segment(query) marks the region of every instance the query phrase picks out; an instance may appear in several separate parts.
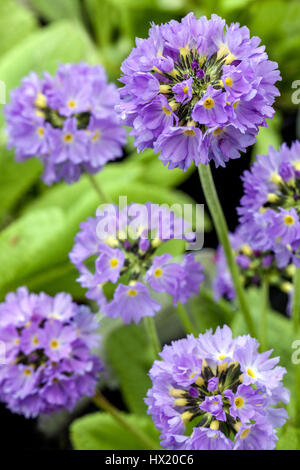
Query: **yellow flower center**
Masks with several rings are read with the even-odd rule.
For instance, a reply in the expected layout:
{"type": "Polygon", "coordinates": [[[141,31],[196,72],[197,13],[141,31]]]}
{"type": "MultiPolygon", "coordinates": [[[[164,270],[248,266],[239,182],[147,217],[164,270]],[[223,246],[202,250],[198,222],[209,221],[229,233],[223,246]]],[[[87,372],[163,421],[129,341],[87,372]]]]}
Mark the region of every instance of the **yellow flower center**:
{"type": "Polygon", "coordinates": [[[294,223],[294,218],[292,216],[288,215],[284,217],[284,221],[286,225],[293,225],[294,223]]]}
{"type": "Polygon", "coordinates": [[[25,369],[24,371],[24,375],[28,377],[30,377],[32,374],[32,370],[30,369],[25,369]]]}
{"type": "Polygon", "coordinates": [[[91,141],[94,143],[98,141],[100,139],[101,133],[98,129],[97,132],[96,130],[93,136],[92,135],[91,141]]]}
{"type": "Polygon", "coordinates": [[[14,342],[16,344],[14,345],[19,345],[20,343],[20,339],[18,338],[16,338],[14,342]]]}
{"type": "Polygon", "coordinates": [[[162,109],[164,113],[168,116],[172,115],[171,114],[171,111],[164,106],[163,107],[162,109]]]}
{"type": "Polygon", "coordinates": [[[231,87],[233,83],[231,78],[229,77],[228,76],[225,80],[225,84],[229,86],[230,87],[231,87]]]}
{"type": "Polygon", "coordinates": [[[131,297],[136,297],[138,295],[138,291],[135,289],[130,289],[127,291],[127,295],[131,297]]]}
{"type": "Polygon", "coordinates": [[[224,130],[223,128],[218,128],[213,131],[213,135],[217,136],[218,135],[222,134],[224,130]]]}
{"type": "Polygon", "coordinates": [[[245,429],[242,433],[240,437],[242,438],[240,439],[245,439],[248,435],[250,431],[250,429],[245,429]]]}
{"type": "Polygon", "coordinates": [[[204,102],[204,107],[207,109],[211,109],[214,105],[215,102],[214,101],[212,98],[206,98],[204,102]]]}
{"type": "Polygon", "coordinates": [[[243,407],[244,403],[244,401],[242,397],[236,397],[234,401],[235,405],[238,409],[243,407]]]}
{"type": "Polygon", "coordinates": [[[37,133],[39,137],[43,138],[45,133],[45,129],[42,127],[38,127],[37,129],[37,133]]]}
{"type": "Polygon", "coordinates": [[[187,86],[186,85],[183,89],[184,94],[188,94],[189,91],[189,87],[187,86]]]}
{"type": "Polygon", "coordinates": [[[58,349],[59,345],[59,341],[55,339],[53,340],[51,340],[50,345],[51,349],[58,349]]]}
{"type": "Polygon", "coordinates": [[[188,129],[184,131],[184,134],[188,136],[195,136],[195,131],[191,129],[190,130],[188,129]]]}
{"type": "Polygon", "coordinates": [[[38,345],[39,344],[39,340],[35,335],[32,340],[32,342],[34,345],[38,345]]]}
{"type": "Polygon", "coordinates": [[[226,357],[226,355],[224,354],[222,354],[218,356],[218,359],[221,361],[225,359],[226,357]]]}
{"type": "Polygon", "coordinates": [[[156,268],[154,272],[154,276],[158,278],[162,276],[163,272],[161,268],[156,268]]]}
{"type": "Polygon", "coordinates": [[[255,378],[255,376],[256,376],[254,372],[251,368],[247,368],[246,371],[249,376],[253,378],[255,378]]]}
{"type": "Polygon", "coordinates": [[[68,102],[68,106],[70,109],[74,109],[75,108],[77,104],[75,100],[69,100],[68,102]]]}
{"type": "Polygon", "coordinates": [[[112,268],[116,268],[119,264],[119,262],[117,258],[112,258],[110,261],[110,265],[112,268]]]}
{"type": "Polygon", "coordinates": [[[74,139],[73,135],[70,133],[68,133],[64,135],[64,142],[68,144],[72,143],[74,139]]]}

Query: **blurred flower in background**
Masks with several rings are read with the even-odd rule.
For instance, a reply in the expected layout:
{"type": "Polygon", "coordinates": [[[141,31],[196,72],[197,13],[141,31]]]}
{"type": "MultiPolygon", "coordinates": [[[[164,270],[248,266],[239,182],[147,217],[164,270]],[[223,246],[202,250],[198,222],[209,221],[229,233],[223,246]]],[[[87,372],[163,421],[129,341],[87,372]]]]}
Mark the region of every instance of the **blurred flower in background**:
{"type": "MultiPolygon", "coordinates": [[[[240,268],[243,284],[246,288],[253,286],[261,286],[266,279],[270,285],[277,287],[289,295],[292,288],[292,280],[294,273],[296,267],[292,264],[280,268],[277,263],[275,252],[271,250],[264,251],[253,249],[249,241],[249,237],[245,237],[245,232],[240,225],[236,230],[234,234],[230,234],[230,240],[232,248],[235,254],[236,261],[240,268]]],[[[213,282],[214,297],[217,301],[222,297],[232,301],[236,296],[231,276],[227,266],[226,260],[222,246],[219,246],[216,255],[216,276],[213,282]]]]}
{"type": "Polygon", "coordinates": [[[259,155],[250,170],[243,174],[244,194],[241,200],[241,207],[238,209],[242,228],[246,241],[251,240],[251,246],[258,250],[274,250],[278,266],[281,268],[286,266],[291,262],[300,267],[300,221],[299,217],[300,183],[300,142],[296,141],[289,147],[284,143],[278,152],[271,146],[268,155],[259,155]]]}
{"type": "Polygon", "coordinates": [[[125,132],[114,109],[118,101],[118,93],[114,84],[109,84],[103,67],[81,64],[61,64],[54,78],[45,72],[42,80],[33,72],[22,80],[22,86],[11,93],[11,102],[4,109],[6,118],[9,148],[16,147],[16,159],[21,162],[36,155],[43,162],[44,168],[43,180],[48,185],[61,180],[72,183],[78,180],[83,172],[96,173],[109,161],[122,156],[122,147],[125,142],[125,132]]]}

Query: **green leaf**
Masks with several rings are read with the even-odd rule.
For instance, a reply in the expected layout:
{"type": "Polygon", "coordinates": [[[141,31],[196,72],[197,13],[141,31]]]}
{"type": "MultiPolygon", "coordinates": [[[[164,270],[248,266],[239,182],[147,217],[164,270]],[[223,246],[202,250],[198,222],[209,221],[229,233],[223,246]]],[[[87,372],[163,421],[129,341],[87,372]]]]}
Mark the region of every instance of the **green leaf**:
{"type": "Polygon", "coordinates": [[[165,187],[170,187],[177,186],[185,181],[195,170],[195,166],[190,166],[190,168],[185,172],[179,169],[170,170],[162,164],[157,155],[154,154],[153,150],[149,149],[150,150],[146,150],[141,154],[133,153],[130,157],[130,161],[134,162],[135,161],[139,163],[143,168],[142,177],[143,181],[147,183],[151,183],[163,185],[165,187]]]}
{"type": "Polygon", "coordinates": [[[153,360],[152,351],[149,346],[147,336],[142,325],[131,325],[129,326],[124,326],[114,331],[107,339],[105,346],[109,363],[118,378],[124,399],[127,406],[132,412],[139,414],[144,414],[147,409],[143,399],[146,397],[147,391],[151,386],[151,381],[147,374],[152,365],[153,360]]]}
{"type": "MultiPolygon", "coordinates": [[[[71,435],[70,435],[73,446],[76,450],[149,450],[142,444],[140,440],[115,421],[113,417],[106,413],[100,412],[88,415],[73,422],[70,429],[71,435]]],[[[123,417],[133,426],[138,430],[140,430],[154,440],[157,444],[157,449],[160,448],[158,437],[158,433],[153,424],[151,418],[144,416],[129,415],[122,413],[123,417]]]]}
{"type": "Polygon", "coordinates": [[[37,24],[34,16],[30,10],[28,9],[17,0],[7,0],[0,2],[0,56],[2,55],[21,41],[23,40],[36,28],[37,24]]]}
{"type": "Polygon", "coordinates": [[[279,439],[277,443],[276,450],[300,450],[300,429],[298,428],[293,427],[289,426],[285,426],[285,427],[281,429],[278,431],[278,435],[279,439]]]}
{"type": "Polygon", "coordinates": [[[79,0],[43,0],[29,0],[29,1],[35,11],[36,10],[39,15],[45,19],[50,20],[56,20],[64,18],[71,19],[79,19],[81,15],[80,14],[80,7],[79,0]]]}
{"type": "Polygon", "coordinates": [[[25,276],[47,265],[51,256],[51,251],[49,247],[62,236],[65,223],[63,212],[57,208],[50,208],[47,210],[33,212],[17,220],[0,233],[0,290],[2,290],[12,282],[25,276]]]}
{"type": "Polygon", "coordinates": [[[282,121],[280,113],[278,112],[271,121],[271,119],[267,120],[268,128],[262,127],[260,128],[255,145],[254,145],[252,154],[255,159],[255,155],[262,155],[267,154],[271,145],[276,149],[278,149],[282,142],[281,133],[281,127],[282,121]]]}
{"type": "Polygon", "coordinates": [[[8,151],[4,146],[0,148],[0,224],[4,215],[20,198],[31,186],[33,182],[37,179],[41,171],[41,166],[39,161],[35,159],[31,159],[23,163],[17,163],[14,159],[14,155],[12,151],[8,151]]]}
{"type": "Polygon", "coordinates": [[[50,295],[55,295],[56,293],[61,291],[70,293],[74,300],[78,302],[86,302],[85,291],[77,281],[79,274],[76,268],[70,262],[66,261],[66,262],[51,266],[41,271],[36,272],[21,280],[17,280],[18,285],[22,284],[27,286],[30,291],[39,292],[46,292],[50,295]]]}
{"type": "Polygon", "coordinates": [[[200,291],[200,295],[196,296],[190,301],[188,305],[195,323],[198,326],[199,332],[203,333],[209,328],[215,329],[219,326],[226,324],[230,324],[234,315],[233,311],[230,304],[224,300],[217,302],[214,300],[211,291],[201,286],[200,291]]]}

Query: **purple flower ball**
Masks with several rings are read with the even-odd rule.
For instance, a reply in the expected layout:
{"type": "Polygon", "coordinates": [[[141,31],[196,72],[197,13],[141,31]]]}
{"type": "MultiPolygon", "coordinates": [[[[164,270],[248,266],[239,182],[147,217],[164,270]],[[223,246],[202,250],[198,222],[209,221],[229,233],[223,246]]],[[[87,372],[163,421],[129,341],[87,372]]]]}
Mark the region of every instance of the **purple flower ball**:
{"type": "Polygon", "coordinates": [[[58,294],[53,298],[43,293],[38,295],[29,293],[25,286],[14,293],[8,294],[4,302],[0,304],[0,340],[5,346],[5,362],[0,364],[0,399],[12,412],[33,418],[40,414],[47,414],[64,409],[71,410],[80,399],[85,396],[94,396],[99,373],[102,369],[101,361],[91,353],[91,349],[99,346],[100,337],[97,332],[98,325],[90,311],[86,306],[79,306],[73,302],[70,295],[62,293],[58,294]]]}
{"type": "Polygon", "coordinates": [[[83,172],[98,173],[107,162],[122,156],[122,147],[125,142],[125,131],[115,110],[115,106],[119,104],[119,96],[116,86],[108,83],[104,68],[99,65],[95,67],[81,62],[80,64],[61,64],[54,78],[47,73],[41,78],[33,72],[27,77],[22,80],[22,85],[11,93],[11,102],[5,107],[6,129],[8,136],[8,147],[16,149],[16,161],[23,161],[35,156],[43,162],[44,168],[43,180],[48,185],[61,180],[72,183],[78,180],[83,172]]]}
{"type": "MultiPolygon", "coordinates": [[[[283,267],[279,266],[276,257],[276,253],[272,250],[263,251],[255,250],[245,230],[244,226],[239,225],[234,233],[230,234],[230,240],[235,256],[236,261],[239,266],[242,281],[245,288],[251,287],[255,284],[260,284],[264,278],[268,279],[270,285],[274,286],[286,293],[289,293],[289,287],[291,283],[294,272],[294,266],[290,264],[283,267]]],[[[229,270],[223,248],[220,244],[218,248],[216,256],[216,275],[213,282],[213,291],[215,300],[222,298],[229,300],[235,299],[236,295],[231,275],[229,270]]]]}
{"type": "Polygon", "coordinates": [[[270,358],[271,351],[260,353],[258,349],[259,343],[249,336],[232,337],[232,333],[228,325],[218,329],[214,333],[210,330],[196,338],[192,335],[165,346],[160,354],[162,360],[156,360],[150,371],[152,387],[148,392],[145,402],[157,428],[161,431],[161,445],[172,450],[235,450],[239,449],[252,450],[274,450],[277,441],[276,428],[283,426],[287,418],[287,412],[278,406],[280,402],[288,403],[289,399],[289,391],[282,386],[282,378],[286,371],[278,365],[279,358],[270,358]]]}
{"type": "Polygon", "coordinates": [[[241,224],[244,232],[254,249],[267,251],[274,250],[278,266],[282,268],[292,263],[300,268],[300,210],[298,201],[300,196],[299,184],[300,180],[300,141],[295,141],[289,149],[286,144],[282,145],[279,151],[270,146],[268,155],[259,155],[250,170],[245,172],[242,178],[244,187],[244,194],[241,200],[241,205],[238,209],[241,224]]]}
{"type": "Polygon", "coordinates": [[[206,164],[213,160],[216,166],[223,166],[231,158],[237,158],[254,142],[260,126],[266,126],[266,118],[271,118],[274,113],[273,104],[280,91],[273,85],[281,78],[276,63],[270,61],[258,37],[251,37],[248,28],[233,22],[229,27],[222,18],[213,14],[210,19],[203,17],[197,19],[191,12],[179,22],[173,20],[168,23],[160,25],[152,25],[147,39],[136,39],[136,46],[122,64],[120,81],[125,85],[120,91],[121,100],[120,112],[125,124],[132,127],[131,135],[135,138],[135,145],[139,151],[152,147],[163,163],[171,168],[180,168],[184,171],[194,162],[197,166],[201,163],[206,164]],[[155,102],[156,115],[154,119],[152,107],[155,102]],[[165,102],[160,101],[163,96],[165,102]]]}
{"type": "Polygon", "coordinates": [[[162,308],[156,293],[164,293],[170,295],[175,306],[178,302],[185,303],[192,297],[198,294],[200,286],[204,278],[203,267],[195,258],[193,254],[185,254],[182,260],[176,260],[168,253],[160,254],[164,243],[172,239],[191,239],[190,225],[186,221],[167,209],[153,204],[148,203],[144,205],[133,204],[121,210],[114,206],[110,205],[98,212],[96,218],[91,218],[81,224],[81,231],[77,234],[74,246],[70,254],[70,259],[80,273],[78,280],[82,286],[87,289],[87,297],[97,301],[100,309],[104,314],[112,318],[121,317],[125,323],[133,322],[138,323],[144,316],[152,316],[162,308]]]}

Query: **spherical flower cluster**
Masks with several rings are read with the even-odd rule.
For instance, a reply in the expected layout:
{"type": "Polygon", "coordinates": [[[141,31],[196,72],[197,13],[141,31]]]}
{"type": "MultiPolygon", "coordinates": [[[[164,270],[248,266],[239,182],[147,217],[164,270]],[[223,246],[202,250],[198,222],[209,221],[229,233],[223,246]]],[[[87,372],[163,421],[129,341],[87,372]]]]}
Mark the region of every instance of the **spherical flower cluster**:
{"type": "Polygon", "coordinates": [[[100,337],[96,332],[98,325],[89,309],[84,306],[80,307],[73,303],[69,295],[61,293],[52,298],[43,293],[37,295],[29,293],[26,288],[20,288],[17,292],[8,294],[4,303],[0,304],[0,340],[5,346],[5,363],[0,365],[0,398],[12,412],[22,414],[26,417],[35,417],[42,413],[49,413],[63,409],[72,409],[78,400],[85,396],[92,396],[95,391],[98,374],[102,368],[101,362],[96,356],[91,354],[91,348],[98,347],[100,337]]]}
{"type": "Polygon", "coordinates": [[[184,303],[199,292],[199,287],[204,278],[202,265],[196,261],[193,254],[186,254],[181,263],[175,262],[172,256],[162,249],[167,247],[166,241],[177,238],[193,240],[195,234],[187,233],[189,226],[183,219],[178,217],[172,212],[162,207],[148,203],[144,205],[138,204],[133,204],[121,210],[111,204],[98,213],[98,218],[91,218],[81,224],[81,230],[76,237],[75,244],[70,255],[71,262],[76,266],[80,273],[79,281],[83,287],[88,289],[86,296],[97,301],[102,312],[111,318],[122,317],[124,323],[139,322],[142,317],[155,315],[161,308],[160,303],[155,299],[154,292],[170,294],[175,305],[178,301],[184,303]]]}
{"type": "Polygon", "coordinates": [[[279,93],[274,83],[281,79],[276,62],[270,62],[258,37],[250,37],[248,28],[237,23],[226,26],[224,20],[214,14],[209,21],[205,16],[197,20],[191,12],[179,22],[173,20],[166,24],[151,26],[148,39],[136,39],[136,46],[122,65],[121,69],[123,74],[120,80],[125,85],[121,90],[121,113],[126,124],[133,127],[132,134],[139,151],[152,147],[165,165],[169,164],[169,168],[180,168],[185,171],[193,162],[206,164],[213,159],[216,166],[223,166],[231,158],[237,158],[254,142],[260,126],[266,126],[266,118],[271,118],[275,114],[272,106],[275,98],[279,93]]]}
{"type": "Polygon", "coordinates": [[[300,142],[294,142],[290,149],[284,143],[278,152],[270,146],[268,155],[260,155],[250,169],[243,174],[244,195],[241,201],[241,206],[238,210],[240,215],[240,220],[246,238],[250,241],[254,249],[266,251],[272,249],[275,253],[278,266],[283,267],[292,262],[300,268],[300,221],[299,217],[300,209],[300,142]]]}
{"type": "Polygon", "coordinates": [[[150,373],[153,385],[147,396],[148,413],[152,415],[155,425],[161,432],[161,444],[169,449],[184,450],[270,450],[275,447],[277,439],[275,428],[280,427],[286,422],[287,414],[285,410],[274,406],[281,402],[289,402],[289,391],[282,386],[282,378],[286,371],[283,367],[276,366],[280,358],[270,358],[271,351],[259,353],[257,341],[249,336],[241,336],[233,339],[231,329],[226,326],[222,328],[218,327],[214,335],[211,330],[196,338],[191,335],[164,347],[160,355],[162,360],[155,361],[150,373]]]}
{"type": "MultiPolygon", "coordinates": [[[[254,285],[259,286],[263,279],[267,279],[270,284],[277,287],[287,294],[291,294],[292,288],[292,279],[295,269],[295,265],[289,265],[283,268],[279,268],[276,261],[275,253],[271,250],[263,251],[252,249],[251,243],[249,244],[246,239],[244,230],[239,226],[234,234],[230,234],[230,240],[235,256],[236,263],[239,265],[243,284],[246,288],[254,285]]],[[[231,275],[229,270],[223,248],[220,244],[218,248],[216,256],[216,275],[213,284],[214,299],[218,300],[223,297],[229,300],[234,299],[236,295],[231,275]]]]}
{"type": "Polygon", "coordinates": [[[115,85],[107,83],[107,77],[102,66],[90,66],[84,63],[60,65],[54,78],[45,72],[43,79],[33,72],[22,81],[22,86],[14,90],[11,95],[11,102],[6,106],[4,111],[6,118],[9,148],[16,147],[16,160],[23,161],[34,156],[39,157],[44,165],[44,172],[43,179],[47,185],[62,179],[69,183],[77,181],[83,172],[96,173],[109,161],[113,160],[122,155],[122,146],[125,142],[125,131],[120,124],[118,116],[114,109],[119,101],[119,95],[115,85]]]}

